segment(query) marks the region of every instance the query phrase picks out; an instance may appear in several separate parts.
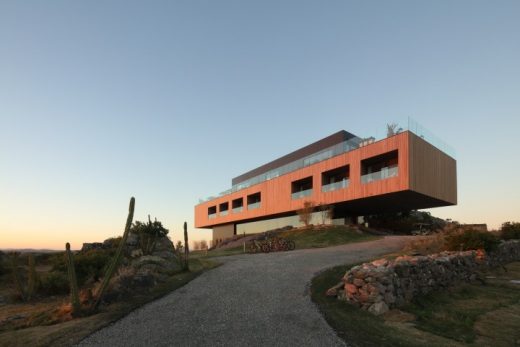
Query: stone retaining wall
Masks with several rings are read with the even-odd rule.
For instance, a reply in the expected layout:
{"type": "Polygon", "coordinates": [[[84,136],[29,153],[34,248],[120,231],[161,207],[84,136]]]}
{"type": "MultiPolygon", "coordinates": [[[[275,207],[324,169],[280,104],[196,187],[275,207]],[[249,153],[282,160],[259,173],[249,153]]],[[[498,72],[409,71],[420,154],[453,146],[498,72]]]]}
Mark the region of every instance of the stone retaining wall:
{"type": "Polygon", "coordinates": [[[484,250],[456,252],[446,252],[425,256],[402,256],[390,261],[382,259],[356,266],[349,270],[345,275],[339,288],[331,288],[334,295],[375,314],[381,314],[394,307],[399,307],[409,302],[417,295],[424,295],[431,291],[445,288],[459,281],[473,281],[478,278],[476,272],[483,267],[494,266],[520,260],[520,240],[511,240],[500,244],[494,252],[486,255],[484,250]]]}

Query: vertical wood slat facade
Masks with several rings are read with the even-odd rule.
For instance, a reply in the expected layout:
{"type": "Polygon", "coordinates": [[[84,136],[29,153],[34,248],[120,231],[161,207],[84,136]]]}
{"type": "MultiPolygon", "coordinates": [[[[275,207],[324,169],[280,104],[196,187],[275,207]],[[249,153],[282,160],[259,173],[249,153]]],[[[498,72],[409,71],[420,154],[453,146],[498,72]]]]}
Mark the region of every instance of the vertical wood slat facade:
{"type": "Polygon", "coordinates": [[[415,134],[409,132],[410,164],[410,189],[419,193],[453,204],[457,204],[457,183],[456,160],[439,150],[415,134]]]}

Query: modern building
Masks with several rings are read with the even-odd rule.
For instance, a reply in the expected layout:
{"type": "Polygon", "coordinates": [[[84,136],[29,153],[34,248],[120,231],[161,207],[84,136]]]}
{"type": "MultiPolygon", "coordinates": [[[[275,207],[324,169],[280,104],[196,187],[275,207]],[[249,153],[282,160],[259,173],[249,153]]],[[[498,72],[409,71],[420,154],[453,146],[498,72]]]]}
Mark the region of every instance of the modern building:
{"type": "MultiPolygon", "coordinates": [[[[453,205],[457,203],[456,161],[445,146],[414,123],[413,130],[406,130],[378,141],[373,138],[363,139],[345,131],[338,132],[232,179],[232,188],[195,206],[195,227],[200,228],[213,228],[213,240],[229,238],[236,234],[260,232],[278,227],[298,224],[297,211],[303,207],[305,201],[312,201],[315,205],[333,206],[333,217],[327,219],[327,223],[345,223],[356,221],[356,217],[385,212],[393,212],[453,205]]],[[[316,212],[313,218],[320,218],[316,212]]]]}

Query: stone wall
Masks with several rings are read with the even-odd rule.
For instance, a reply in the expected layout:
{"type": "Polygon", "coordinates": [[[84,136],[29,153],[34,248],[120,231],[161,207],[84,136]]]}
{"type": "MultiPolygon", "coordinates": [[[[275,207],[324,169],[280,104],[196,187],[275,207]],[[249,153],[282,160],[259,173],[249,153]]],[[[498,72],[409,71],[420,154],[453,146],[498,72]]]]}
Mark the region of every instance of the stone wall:
{"type": "Polygon", "coordinates": [[[520,260],[520,240],[511,240],[500,244],[494,252],[486,255],[484,250],[456,252],[446,252],[425,256],[402,256],[390,261],[382,259],[356,266],[349,270],[342,279],[341,285],[330,289],[328,295],[335,295],[377,315],[385,312],[392,308],[401,306],[409,302],[415,297],[436,290],[442,289],[461,281],[473,281],[478,279],[477,271],[485,267],[494,266],[520,260]]]}

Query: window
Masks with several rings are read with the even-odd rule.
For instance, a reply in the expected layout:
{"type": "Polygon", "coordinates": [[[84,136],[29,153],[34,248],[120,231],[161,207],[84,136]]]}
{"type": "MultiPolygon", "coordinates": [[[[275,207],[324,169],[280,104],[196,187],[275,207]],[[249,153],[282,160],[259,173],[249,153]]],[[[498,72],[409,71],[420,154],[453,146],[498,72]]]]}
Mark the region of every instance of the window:
{"type": "Polygon", "coordinates": [[[312,176],[306,178],[295,181],[291,183],[291,195],[292,199],[299,199],[311,195],[313,191],[312,189],[313,187],[313,183],[312,176]]]}
{"type": "Polygon", "coordinates": [[[224,202],[219,205],[219,214],[220,216],[224,216],[228,215],[229,205],[229,203],[228,202],[224,202]]]}
{"type": "Polygon", "coordinates": [[[258,193],[252,194],[247,196],[247,205],[248,210],[256,209],[260,207],[261,201],[261,194],[259,191],[258,193]]]}
{"type": "Polygon", "coordinates": [[[349,183],[349,165],[330,170],[322,173],[321,177],[322,179],[322,192],[326,192],[333,191],[340,189],[347,188],[349,183]]]}
{"type": "Polygon", "coordinates": [[[362,183],[368,183],[374,181],[390,178],[398,175],[398,151],[396,150],[387,153],[363,160],[361,163],[361,179],[362,183]]]}
{"type": "Polygon", "coordinates": [[[216,216],[217,211],[216,206],[210,206],[212,207],[208,207],[208,219],[212,219],[217,217],[216,216]]]}
{"type": "Polygon", "coordinates": [[[234,199],[232,202],[232,209],[233,213],[238,213],[243,211],[243,198],[237,198],[239,199],[234,199]]]}

